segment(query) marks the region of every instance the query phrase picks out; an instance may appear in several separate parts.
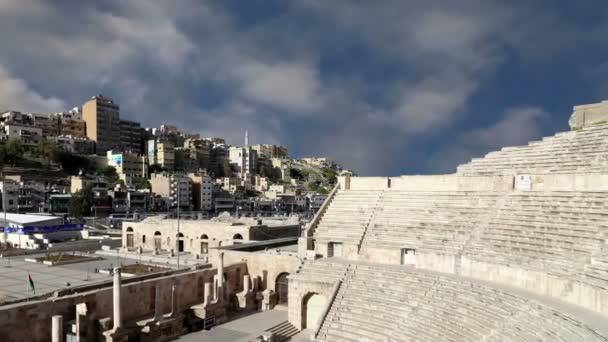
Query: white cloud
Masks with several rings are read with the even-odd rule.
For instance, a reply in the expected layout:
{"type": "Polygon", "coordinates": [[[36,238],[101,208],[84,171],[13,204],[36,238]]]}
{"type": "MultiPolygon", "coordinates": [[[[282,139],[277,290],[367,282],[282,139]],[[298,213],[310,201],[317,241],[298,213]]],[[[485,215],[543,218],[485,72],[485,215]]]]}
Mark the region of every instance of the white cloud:
{"type": "Polygon", "coordinates": [[[0,63],[0,110],[19,110],[27,112],[39,112],[56,111],[64,109],[65,105],[63,101],[54,97],[46,97],[33,90],[24,80],[13,77],[0,63]]]}
{"type": "Polygon", "coordinates": [[[315,67],[300,63],[280,62],[276,64],[267,64],[252,62],[238,66],[234,69],[235,75],[239,80],[243,94],[249,99],[260,103],[298,112],[307,111],[312,111],[319,108],[322,103],[321,86],[318,73],[315,67]]]}

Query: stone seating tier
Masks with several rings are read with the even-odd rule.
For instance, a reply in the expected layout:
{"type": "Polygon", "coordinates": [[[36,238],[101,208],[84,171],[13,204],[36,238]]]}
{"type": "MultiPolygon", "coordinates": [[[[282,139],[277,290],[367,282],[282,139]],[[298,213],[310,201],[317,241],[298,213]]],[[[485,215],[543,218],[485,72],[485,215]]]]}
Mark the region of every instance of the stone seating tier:
{"type": "Polygon", "coordinates": [[[506,147],[498,151],[490,152],[483,158],[474,158],[471,162],[458,166],[457,173],[465,175],[495,175],[529,173],[541,174],[550,173],[595,172],[607,172],[608,168],[605,163],[608,155],[608,124],[585,127],[581,131],[576,131],[559,133],[552,137],[547,137],[540,141],[531,142],[526,146],[506,147]]]}
{"type": "Polygon", "coordinates": [[[479,340],[496,341],[549,340],[554,341],[606,341],[605,337],[590,327],[572,317],[536,301],[484,284],[431,272],[426,272],[407,267],[353,263],[348,266],[343,283],[329,311],[319,332],[318,341],[414,341],[418,340],[433,341],[475,341],[479,340]]]}
{"type": "Polygon", "coordinates": [[[369,248],[393,249],[414,248],[419,252],[459,255],[478,261],[542,272],[562,277],[580,277],[580,281],[604,288],[608,287],[608,278],[600,271],[594,271],[602,264],[587,267],[605,243],[608,232],[608,205],[603,192],[525,192],[501,193],[464,191],[434,192],[430,191],[420,192],[391,190],[366,191],[368,198],[362,199],[351,194],[358,191],[340,191],[320,221],[315,237],[318,242],[340,242],[360,245],[362,252],[369,248]],[[355,211],[341,204],[335,207],[347,194],[355,211]]]}

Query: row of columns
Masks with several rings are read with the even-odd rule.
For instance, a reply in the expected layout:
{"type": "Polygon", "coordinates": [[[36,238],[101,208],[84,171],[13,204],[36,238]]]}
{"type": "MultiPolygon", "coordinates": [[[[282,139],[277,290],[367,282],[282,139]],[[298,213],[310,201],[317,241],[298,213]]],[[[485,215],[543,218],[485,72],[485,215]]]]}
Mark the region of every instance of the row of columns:
{"type": "MultiPolygon", "coordinates": [[[[121,305],[121,281],[121,269],[117,267],[113,269],[113,326],[112,331],[115,332],[121,329],[123,325],[121,305]]],[[[217,288],[215,301],[219,303],[224,302],[224,279],[223,275],[224,271],[224,253],[220,252],[219,259],[218,272],[216,276],[217,288]]],[[[52,317],[52,342],[60,342],[64,341],[63,326],[63,315],[56,315],[52,317]]],[[[154,320],[158,321],[163,318],[162,307],[161,289],[159,284],[155,285],[155,303],[154,320]]],[[[173,284],[172,289],[171,317],[175,316],[178,310],[176,286],[173,284]]],[[[211,291],[211,283],[204,283],[204,292],[205,294],[204,303],[209,305],[211,299],[209,295],[211,291]]],[[[249,277],[247,274],[244,279],[246,291],[249,290],[249,277]]],[[[80,340],[80,332],[77,330],[77,340],[80,340]]],[[[79,313],[77,307],[77,317],[79,313]]]]}

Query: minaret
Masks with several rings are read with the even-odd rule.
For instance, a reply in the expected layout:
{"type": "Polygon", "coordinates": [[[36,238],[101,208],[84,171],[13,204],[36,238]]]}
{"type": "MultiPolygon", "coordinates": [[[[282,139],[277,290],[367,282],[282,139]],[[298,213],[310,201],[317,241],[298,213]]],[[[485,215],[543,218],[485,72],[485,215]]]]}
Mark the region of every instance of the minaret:
{"type": "Polygon", "coordinates": [[[249,136],[248,129],[245,129],[245,147],[248,147],[249,145],[249,136]]]}

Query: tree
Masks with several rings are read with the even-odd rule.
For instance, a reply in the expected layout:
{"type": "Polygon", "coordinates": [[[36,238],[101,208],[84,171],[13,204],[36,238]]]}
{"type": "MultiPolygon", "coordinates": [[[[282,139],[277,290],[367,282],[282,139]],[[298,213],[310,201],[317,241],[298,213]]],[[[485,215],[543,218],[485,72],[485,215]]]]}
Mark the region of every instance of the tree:
{"type": "Polygon", "coordinates": [[[42,159],[46,161],[47,168],[50,164],[50,162],[54,160],[57,152],[57,148],[55,144],[48,140],[46,139],[42,139],[37,146],[36,150],[38,154],[42,159]]]}
{"type": "Polygon", "coordinates": [[[151,189],[151,185],[148,179],[144,177],[135,177],[132,182],[134,186],[138,189],[151,189]]]}
{"type": "Polygon", "coordinates": [[[299,180],[303,180],[305,176],[300,170],[293,168],[291,168],[289,172],[291,178],[299,180]]]}
{"type": "Polygon", "coordinates": [[[4,146],[4,156],[5,162],[13,166],[15,166],[22,158],[23,154],[25,150],[23,145],[20,140],[16,139],[10,139],[4,146]]]}
{"type": "Polygon", "coordinates": [[[90,214],[91,208],[94,204],[94,198],[92,189],[91,185],[87,187],[82,189],[73,195],[68,204],[68,212],[70,216],[80,219],[85,216],[90,214]]]}
{"type": "Polygon", "coordinates": [[[56,149],[52,159],[54,163],[60,164],[63,170],[68,173],[72,175],[76,175],[81,169],[86,170],[91,169],[91,161],[87,158],[60,149],[56,149]]]}
{"type": "Polygon", "coordinates": [[[107,178],[114,179],[118,178],[117,172],[115,167],[108,165],[104,165],[106,166],[100,166],[97,170],[97,174],[107,177],[107,178]]]}

